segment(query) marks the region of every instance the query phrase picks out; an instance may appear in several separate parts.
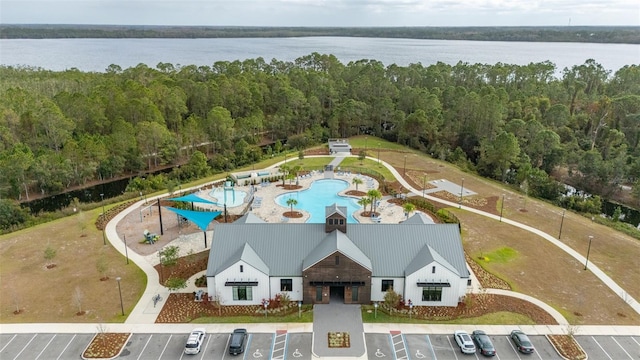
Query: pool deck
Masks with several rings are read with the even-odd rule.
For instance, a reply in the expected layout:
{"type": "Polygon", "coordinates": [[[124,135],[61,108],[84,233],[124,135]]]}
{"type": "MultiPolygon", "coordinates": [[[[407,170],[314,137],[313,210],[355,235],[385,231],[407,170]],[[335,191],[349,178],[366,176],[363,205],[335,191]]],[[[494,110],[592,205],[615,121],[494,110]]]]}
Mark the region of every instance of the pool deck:
{"type": "MultiPolygon", "coordinates": [[[[292,191],[282,189],[282,181],[264,186],[259,184],[254,186],[254,201],[250,209],[255,215],[269,223],[305,223],[311,215],[303,210],[294,206],[293,209],[302,213],[304,217],[284,219],[283,214],[291,209],[277,204],[275,198],[279,195],[292,191]]],[[[379,223],[398,223],[407,219],[403,210],[399,205],[388,202],[389,197],[383,197],[376,211],[381,214],[379,223]]],[[[344,196],[349,190],[357,190],[352,180],[357,177],[364,181],[357,189],[365,192],[371,189],[378,189],[378,183],[375,179],[362,175],[345,172],[334,172],[332,178],[346,181],[350,185],[338,194],[344,196]]],[[[330,177],[332,172],[314,172],[308,176],[300,177],[297,182],[301,189],[294,191],[301,191],[309,188],[313,181],[324,179],[330,177]]],[[[361,216],[362,209],[354,212],[353,216],[360,223],[376,224],[371,218],[361,216]]],[[[239,214],[246,208],[247,202],[241,206],[235,207],[226,207],[229,214],[239,214]]],[[[212,189],[203,189],[196,194],[207,200],[216,201],[210,195],[212,189]]],[[[235,189],[249,193],[251,192],[251,186],[237,186],[235,189]]],[[[221,210],[221,208],[211,204],[212,209],[221,210]]]]}

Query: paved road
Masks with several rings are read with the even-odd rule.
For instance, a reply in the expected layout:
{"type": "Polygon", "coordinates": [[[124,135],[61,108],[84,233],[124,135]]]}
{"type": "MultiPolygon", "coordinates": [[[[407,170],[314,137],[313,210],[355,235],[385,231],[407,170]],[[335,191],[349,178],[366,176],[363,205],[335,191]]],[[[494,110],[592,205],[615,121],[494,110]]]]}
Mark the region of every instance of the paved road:
{"type": "MultiPolygon", "coordinates": [[[[288,333],[284,331],[275,333],[250,333],[245,353],[241,356],[232,356],[226,351],[230,335],[218,333],[208,334],[200,353],[196,355],[184,355],[183,351],[188,333],[133,333],[118,359],[131,360],[202,359],[289,359],[312,360],[312,333],[288,333]]],[[[419,359],[442,360],[481,359],[482,355],[462,355],[451,334],[407,334],[395,331],[390,333],[370,333],[364,334],[367,352],[364,358],[371,359],[419,359]]],[[[0,359],[5,360],[27,359],[32,360],[78,360],[95,334],[10,333],[0,335],[0,359]]],[[[630,336],[578,335],[574,337],[592,359],[629,360],[640,360],[640,336],[630,336]]],[[[529,336],[537,351],[531,355],[523,355],[518,353],[507,335],[490,335],[498,354],[495,360],[562,360],[544,335],[529,336]]]]}

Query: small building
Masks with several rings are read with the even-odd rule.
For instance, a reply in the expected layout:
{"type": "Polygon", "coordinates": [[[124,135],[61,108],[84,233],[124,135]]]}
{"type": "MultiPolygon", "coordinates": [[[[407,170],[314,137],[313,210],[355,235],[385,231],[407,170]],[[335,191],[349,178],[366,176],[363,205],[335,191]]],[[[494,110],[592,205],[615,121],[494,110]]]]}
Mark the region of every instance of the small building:
{"type": "Polygon", "coordinates": [[[352,304],[368,304],[374,301],[383,301],[385,293],[390,288],[417,306],[456,306],[466,292],[470,275],[467,269],[458,224],[430,224],[417,215],[400,224],[346,224],[346,208],[334,204],[326,207],[325,224],[301,224],[267,223],[250,213],[232,224],[217,224],[212,242],[206,275],[208,295],[226,305],[259,305],[263,299],[274,298],[277,294],[286,293],[292,301],[302,301],[309,304],[337,301],[352,304]]]}
{"type": "Polygon", "coordinates": [[[343,153],[351,153],[352,148],[347,139],[330,139],[328,140],[329,152],[330,154],[343,153]]]}

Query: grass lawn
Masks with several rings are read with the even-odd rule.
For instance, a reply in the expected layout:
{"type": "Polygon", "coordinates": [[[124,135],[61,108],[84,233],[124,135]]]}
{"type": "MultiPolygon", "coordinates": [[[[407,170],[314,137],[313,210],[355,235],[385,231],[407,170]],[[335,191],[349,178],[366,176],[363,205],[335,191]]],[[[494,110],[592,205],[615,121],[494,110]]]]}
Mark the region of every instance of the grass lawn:
{"type": "Polygon", "coordinates": [[[429,323],[434,324],[457,324],[480,325],[490,325],[501,324],[508,325],[512,324],[525,325],[535,325],[534,321],[524,315],[510,312],[498,312],[477,317],[455,319],[443,321],[427,321],[408,317],[392,316],[380,310],[376,311],[371,309],[373,306],[363,306],[362,313],[363,322],[370,323],[400,323],[423,324],[429,323]]]}
{"type": "MultiPolygon", "coordinates": [[[[0,292],[0,322],[122,322],[116,277],[120,276],[125,313],[132,309],[146,286],[146,276],[132,263],[126,265],[125,259],[108,244],[104,246],[101,232],[95,229],[94,222],[102,209],[93,210],[17,232],[0,236],[0,292]],[[57,251],[52,261],[56,266],[48,270],[44,254],[48,246],[57,251]],[[110,277],[105,282],[99,279],[105,276],[110,277]],[[98,267],[106,269],[102,274],[98,267]]],[[[609,324],[640,325],[640,316],[581,264],[549,242],[531,233],[495,220],[454,208],[449,209],[461,219],[464,250],[483,267],[508,282],[515,290],[535,297],[555,307],[574,324],[609,324]]],[[[562,217],[562,210],[547,203],[526,197],[496,182],[471,175],[451,165],[370,136],[349,139],[356,155],[366,144],[368,155],[389,163],[419,190],[425,181],[443,178],[458,184],[464,179],[464,187],[477,193],[476,199],[493,199],[498,206],[493,213],[523,223],[557,236],[562,222],[561,242],[586,256],[589,235],[593,237],[589,259],[635,298],[640,300],[640,271],[637,265],[640,254],[640,241],[593,222],[588,218],[569,212],[562,217]],[[504,206],[500,208],[504,196],[504,206]]],[[[326,165],[331,158],[298,160],[297,153],[289,153],[290,164],[302,163],[303,168],[326,165]]],[[[490,323],[512,322],[512,315],[494,314],[490,323]]],[[[255,165],[258,169],[283,160],[284,156],[278,156],[255,165]]],[[[367,160],[363,165],[383,173],[376,161],[367,160]]],[[[357,167],[361,161],[352,157],[344,163],[357,167]]],[[[241,321],[230,317],[230,322],[241,321]]],[[[278,317],[278,322],[289,321],[278,317]]],[[[464,323],[476,320],[464,319],[464,323]]]]}
{"type": "Polygon", "coordinates": [[[0,236],[0,276],[2,280],[0,302],[0,322],[5,323],[54,322],[122,322],[126,319],[121,314],[120,301],[116,277],[121,277],[122,298],[125,314],[135,306],[146,285],[146,276],[134,263],[126,264],[126,259],[109,244],[103,245],[102,232],[96,229],[94,224],[102,209],[95,209],[20,231],[0,236]],[[55,250],[55,256],[50,260],[45,260],[44,253],[48,247],[55,250]],[[46,265],[51,263],[57,265],[49,269],[46,265]],[[13,314],[17,309],[20,314],[13,314]]]}

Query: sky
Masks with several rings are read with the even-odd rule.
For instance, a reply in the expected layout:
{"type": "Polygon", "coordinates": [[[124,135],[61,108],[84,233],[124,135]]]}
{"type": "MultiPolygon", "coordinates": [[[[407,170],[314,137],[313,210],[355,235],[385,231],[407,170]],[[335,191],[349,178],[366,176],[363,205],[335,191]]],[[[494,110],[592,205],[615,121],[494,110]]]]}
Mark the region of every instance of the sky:
{"type": "Polygon", "coordinates": [[[191,25],[214,26],[265,26],[372,27],[411,26],[568,26],[625,25],[640,26],[640,1],[636,0],[0,0],[0,24],[99,24],[122,25],[191,25]]]}

